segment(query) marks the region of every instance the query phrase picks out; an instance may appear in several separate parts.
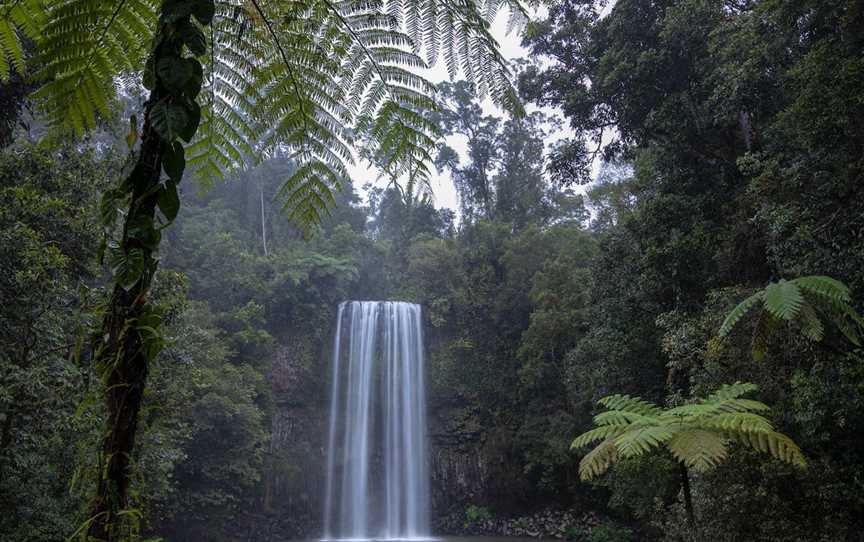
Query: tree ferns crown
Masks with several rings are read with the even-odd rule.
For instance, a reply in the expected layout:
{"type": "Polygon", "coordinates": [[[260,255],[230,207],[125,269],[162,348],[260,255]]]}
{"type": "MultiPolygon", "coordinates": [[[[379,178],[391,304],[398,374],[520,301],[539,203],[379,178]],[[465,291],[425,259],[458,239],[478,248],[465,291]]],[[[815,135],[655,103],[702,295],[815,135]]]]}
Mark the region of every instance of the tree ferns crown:
{"type": "Polygon", "coordinates": [[[573,442],[570,448],[579,449],[600,441],[580,462],[580,477],[586,481],[602,474],[619,459],[639,456],[664,446],[679,461],[688,467],[698,471],[710,470],[727,458],[730,444],[734,442],[769,454],[776,459],[802,467],[806,466],[806,460],[797,445],[788,437],[775,431],[770,421],[763,416],[770,408],[765,404],[741,397],[758,389],[754,384],[738,383],[723,386],[707,397],[695,403],[664,409],[642,399],[625,395],[612,395],[598,401],[607,410],[594,417],[595,428],[579,436],[573,442]]]}
{"type": "MultiPolygon", "coordinates": [[[[510,9],[510,28],[523,22],[526,9],[516,0],[218,0],[213,11],[213,0],[68,0],[56,1],[24,0],[12,3],[0,25],[0,78],[5,79],[14,71],[24,72],[24,36],[35,44],[36,78],[43,82],[35,97],[54,129],[81,134],[95,127],[98,117],[107,115],[119,82],[186,79],[191,65],[156,65],[147,59],[164,24],[169,34],[179,34],[201,66],[200,127],[189,147],[189,164],[202,180],[213,179],[278,152],[289,154],[297,166],[280,191],[286,212],[305,226],[317,223],[333,204],[333,195],[345,182],[358,144],[384,173],[422,186],[428,183],[436,130],[427,113],[435,109],[434,86],[419,73],[442,58],[452,78],[461,72],[479,92],[515,113],[521,110],[507,67],[489,30],[490,22],[502,8],[510,9]]],[[[150,120],[162,130],[173,130],[185,123],[179,108],[153,108],[150,120]]]]}
{"type": "Polygon", "coordinates": [[[782,279],[770,284],[739,303],[726,317],[719,331],[720,337],[726,337],[741,320],[752,310],[761,305],[762,309],[754,335],[754,356],[760,358],[765,340],[772,330],[783,322],[796,324],[804,336],[813,341],[820,341],[824,338],[825,328],[822,319],[828,319],[841,331],[846,338],[856,346],[860,346],[864,319],[854,310],[848,287],[841,282],[826,276],[805,276],[786,281],[782,279]]]}

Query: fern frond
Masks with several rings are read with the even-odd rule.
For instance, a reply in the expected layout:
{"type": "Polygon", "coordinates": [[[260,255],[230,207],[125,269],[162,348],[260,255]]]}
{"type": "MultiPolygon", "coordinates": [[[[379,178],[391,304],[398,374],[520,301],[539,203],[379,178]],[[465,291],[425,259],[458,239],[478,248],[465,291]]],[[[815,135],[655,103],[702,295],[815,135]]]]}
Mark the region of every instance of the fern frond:
{"type": "Polygon", "coordinates": [[[629,412],[625,410],[609,410],[596,415],[593,420],[596,425],[600,426],[637,424],[650,424],[655,422],[655,418],[634,412],[629,412]]]}
{"type": "Polygon", "coordinates": [[[571,445],[571,449],[580,449],[599,440],[603,440],[616,437],[624,431],[623,427],[617,426],[605,425],[591,430],[574,439],[571,445]]]}
{"type": "Polygon", "coordinates": [[[806,459],[796,444],[788,436],[772,431],[768,432],[750,432],[740,433],[732,435],[735,440],[784,462],[802,467],[807,465],[806,459]]]}
{"type": "Polygon", "coordinates": [[[7,81],[13,72],[23,76],[25,72],[25,40],[36,42],[39,38],[47,15],[46,6],[42,0],[18,0],[0,8],[0,82],[7,81]]]}
{"type": "Polygon", "coordinates": [[[729,434],[734,433],[743,433],[766,432],[773,431],[773,426],[767,419],[760,415],[749,412],[736,412],[732,413],[723,413],[698,422],[701,427],[719,430],[729,434]]]}
{"type": "Polygon", "coordinates": [[[758,304],[763,301],[764,293],[761,291],[752,295],[737,305],[727,316],[722,324],[718,336],[723,337],[727,336],[737,323],[754,307],[758,304]]]}
{"type": "Polygon", "coordinates": [[[763,303],[764,308],[777,319],[789,321],[793,320],[799,313],[804,301],[803,295],[795,283],[782,280],[768,285],[764,291],[765,293],[763,303]]]}
{"type": "Polygon", "coordinates": [[[754,384],[737,382],[721,387],[707,397],[697,402],[663,410],[638,398],[625,395],[613,395],[600,400],[600,404],[621,408],[599,414],[594,418],[597,427],[575,438],[570,448],[578,449],[598,441],[603,441],[580,461],[580,474],[583,479],[589,479],[603,473],[618,457],[636,457],[665,446],[675,458],[689,468],[702,471],[712,468],[728,457],[728,441],[733,440],[771,455],[780,460],[800,466],[806,466],[804,456],[792,440],[774,430],[771,422],[759,413],[768,411],[768,405],[740,397],[757,389],[754,384]],[[615,448],[610,451],[610,442],[615,448]]]}
{"type": "Polygon", "coordinates": [[[799,319],[802,334],[811,341],[821,341],[824,336],[824,327],[818,316],[812,306],[806,303],[801,309],[799,319]]]}
{"type": "Polygon", "coordinates": [[[727,458],[728,452],[724,439],[716,432],[701,430],[693,430],[678,432],[668,443],[669,450],[677,460],[682,462],[688,467],[700,472],[708,470],[716,466],[727,458]]]}
{"type": "Polygon", "coordinates": [[[824,276],[804,276],[789,281],[804,291],[830,299],[837,302],[849,303],[851,300],[849,289],[846,285],[839,281],[830,277],[824,276]]]}
{"type": "Polygon", "coordinates": [[[662,411],[659,407],[638,397],[632,397],[628,395],[624,395],[616,394],[617,395],[608,396],[599,400],[597,403],[611,410],[617,410],[649,416],[659,415],[662,411]]]}
{"type": "Polygon", "coordinates": [[[723,385],[705,399],[705,402],[715,402],[738,398],[748,393],[758,391],[758,386],[751,383],[743,383],[739,381],[732,384],[725,384],[723,385]]]}
{"type": "Polygon", "coordinates": [[[615,438],[615,444],[621,457],[632,457],[640,455],[659,447],[672,439],[678,431],[674,426],[664,424],[637,428],[625,432],[615,438]]]}
{"type": "Polygon", "coordinates": [[[73,130],[79,135],[96,127],[98,116],[109,116],[110,104],[116,93],[116,83],[119,76],[139,71],[150,48],[156,24],[156,16],[159,3],[155,0],[117,0],[110,2],[99,0],[64,0],[52,4],[47,13],[47,22],[42,30],[38,45],[38,54],[42,68],[36,76],[46,82],[34,95],[52,127],[73,130]]]}
{"type": "Polygon", "coordinates": [[[581,459],[579,466],[580,476],[582,480],[590,480],[606,472],[618,459],[618,452],[613,440],[607,438],[581,459]]]}

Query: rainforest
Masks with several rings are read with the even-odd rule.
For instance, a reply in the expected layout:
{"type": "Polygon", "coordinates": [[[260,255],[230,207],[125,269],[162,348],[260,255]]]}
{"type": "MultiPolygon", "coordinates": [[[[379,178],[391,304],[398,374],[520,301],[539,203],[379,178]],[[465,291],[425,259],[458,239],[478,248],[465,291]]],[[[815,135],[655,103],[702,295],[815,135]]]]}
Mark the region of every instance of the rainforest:
{"type": "Polygon", "coordinates": [[[524,539],[606,542],[864,541],[864,36],[863,0],[0,0],[0,542],[517,542],[524,539]]]}

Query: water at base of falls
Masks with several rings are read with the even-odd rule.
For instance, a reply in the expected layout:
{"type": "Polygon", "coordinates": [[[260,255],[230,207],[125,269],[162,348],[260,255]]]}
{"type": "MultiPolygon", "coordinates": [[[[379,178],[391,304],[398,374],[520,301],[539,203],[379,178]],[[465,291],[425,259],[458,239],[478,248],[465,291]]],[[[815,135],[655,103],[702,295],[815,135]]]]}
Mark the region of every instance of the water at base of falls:
{"type": "Polygon", "coordinates": [[[431,541],[429,529],[429,479],[427,459],[424,359],[421,310],[419,305],[401,302],[379,301],[354,301],[340,304],[338,311],[332,367],[331,415],[329,429],[323,540],[349,542],[392,541],[431,541]]]}

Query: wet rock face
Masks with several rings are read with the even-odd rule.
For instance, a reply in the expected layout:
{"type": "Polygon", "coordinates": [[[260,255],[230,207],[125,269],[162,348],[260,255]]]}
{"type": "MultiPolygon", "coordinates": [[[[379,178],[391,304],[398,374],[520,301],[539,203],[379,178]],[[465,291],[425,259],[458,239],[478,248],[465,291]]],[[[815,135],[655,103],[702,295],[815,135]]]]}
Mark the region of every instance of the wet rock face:
{"type": "Polygon", "coordinates": [[[261,506],[257,512],[256,531],[268,534],[262,539],[275,541],[320,537],[324,487],[324,473],[327,420],[327,405],[310,392],[310,382],[302,353],[295,347],[280,346],[275,352],[269,377],[275,405],[271,425],[271,436],[265,470],[261,506]]]}

